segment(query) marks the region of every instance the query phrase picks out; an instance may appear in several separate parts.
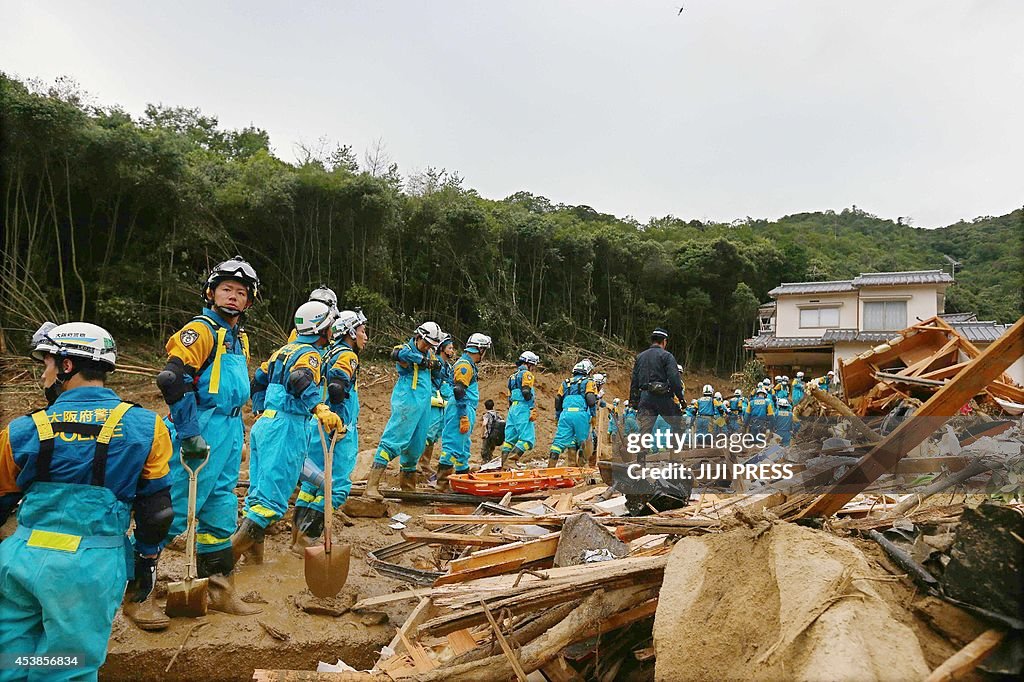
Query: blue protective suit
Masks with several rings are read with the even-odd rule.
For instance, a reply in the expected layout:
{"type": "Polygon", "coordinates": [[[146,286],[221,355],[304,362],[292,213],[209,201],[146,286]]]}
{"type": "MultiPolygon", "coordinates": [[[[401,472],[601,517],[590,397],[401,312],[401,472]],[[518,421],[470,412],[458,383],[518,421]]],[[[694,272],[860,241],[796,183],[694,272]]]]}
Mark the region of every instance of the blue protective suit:
{"type": "Polygon", "coordinates": [[[505,441],[502,446],[502,451],[506,453],[511,452],[514,447],[523,453],[532,449],[535,444],[535,424],[532,417],[536,399],[535,388],[535,377],[525,363],[518,366],[515,373],[508,378],[509,398],[509,408],[505,432],[505,441]],[[531,390],[531,400],[526,400],[523,394],[523,388],[531,390]]]}
{"type": "Polygon", "coordinates": [[[454,383],[466,388],[460,400],[453,391],[453,398],[445,409],[445,416],[442,437],[442,450],[439,459],[439,466],[453,466],[456,474],[468,472],[471,449],[471,438],[476,419],[476,414],[479,402],[478,374],[477,367],[468,353],[464,353],[453,366],[454,383]],[[460,421],[463,416],[468,417],[469,429],[465,434],[460,432],[460,421]]]}
{"type": "Polygon", "coordinates": [[[803,379],[793,379],[791,390],[792,404],[795,408],[802,401],[806,393],[805,385],[803,379]]]}
{"type": "Polygon", "coordinates": [[[743,414],[746,408],[746,399],[741,396],[734,396],[725,402],[728,409],[727,414],[727,429],[728,433],[739,433],[742,429],[743,414]]]}
{"type": "Polygon", "coordinates": [[[756,396],[753,398],[749,399],[745,410],[744,423],[749,432],[756,436],[772,426],[772,418],[775,413],[775,408],[773,402],[767,397],[756,396]]]}
{"type": "Polygon", "coordinates": [[[725,416],[725,409],[723,403],[710,396],[703,396],[697,400],[696,419],[696,433],[711,434],[716,430],[717,422],[725,416]]]}
{"type": "Polygon", "coordinates": [[[556,397],[556,413],[557,427],[550,451],[551,458],[559,455],[567,448],[582,448],[589,437],[593,409],[587,405],[586,394],[591,393],[596,397],[596,383],[587,375],[574,375],[562,382],[556,397]]]}
{"type": "MultiPolygon", "coordinates": [[[[200,472],[197,481],[196,517],[197,521],[197,552],[201,554],[216,552],[228,547],[237,522],[237,497],[234,490],[237,485],[244,441],[244,427],[240,409],[250,398],[248,367],[249,349],[247,336],[239,326],[231,327],[212,309],[204,308],[203,314],[195,318],[169,339],[166,345],[169,356],[180,358],[186,366],[196,370],[195,376],[188,377],[196,388],[169,407],[174,426],[175,452],[184,438],[201,434],[210,447],[210,459],[200,472]]],[[[188,476],[177,456],[171,456],[172,498],[176,517],[169,531],[169,539],[184,532],[187,524],[188,476]]]]}
{"type": "Polygon", "coordinates": [[[321,351],[315,346],[316,336],[298,335],[296,342],[286,344],[273,354],[267,364],[267,371],[258,370],[254,382],[261,387],[265,386],[265,409],[252,428],[250,439],[250,486],[244,507],[245,516],[263,528],[280,519],[287,509],[290,497],[298,482],[310,440],[310,423],[313,409],[322,402],[321,351]],[[290,382],[293,373],[305,372],[309,381],[304,386],[290,382]]]}
{"type": "MultiPolygon", "coordinates": [[[[64,670],[16,668],[0,669],[0,680],[27,679],[60,679],[95,680],[106,655],[113,620],[134,567],[131,539],[127,536],[133,500],[166,491],[170,484],[167,462],[171,454],[170,437],[162,421],[154,412],[122,402],[112,390],[100,387],[79,387],[62,393],[51,407],[13,421],[0,435],[0,524],[22,495],[16,532],[0,544],[0,652],[16,655],[79,655],[79,667],[64,670]]],[[[157,554],[163,545],[136,543],[138,552],[157,554]]]]}
{"type": "Polygon", "coordinates": [[[781,444],[789,447],[792,437],[796,432],[800,423],[796,419],[791,408],[777,408],[773,420],[773,429],[781,438],[781,444]]]}
{"type": "Polygon", "coordinates": [[[396,357],[396,367],[398,378],[391,395],[391,413],[383,431],[374,459],[373,467],[383,468],[394,458],[399,458],[401,471],[415,472],[425,445],[431,417],[430,405],[433,386],[429,368],[436,360],[436,356],[429,350],[421,352],[415,347],[415,340],[411,338],[392,352],[396,357]]]}
{"type": "MultiPolygon", "coordinates": [[[[344,342],[338,342],[330,348],[323,361],[323,386],[322,399],[342,420],[347,429],[347,434],[336,443],[332,463],[332,506],[336,509],[343,505],[348,498],[351,488],[350,475],[355,466],[358,453],[358,418],[360,408],[358,398],[358,354],[344,342]],[[341,401],[334,402],[329,399],[326,387],[335,380],[344,387],[345,395],[341,401]]],[[[303,481],[295,507],[310,507],[321,512],[325,511],[323,489],[303,481]]],[[[307,456],[318,469],[324,469],[323,447],[319,433],[319,422],[313,418],[310,422],[310,440],[307,456]]],[[[330,448],[330,436],[325,433],[325,441],[330,448]]]]}
{"type": "Polygon", "coordinates": [[[426,440],[427,445],[435,444],[440,440],[445,419],[445,409],[453,396],[452,388],[453,374],[453,367],[443,358],[438,356],[441,365],[438,372],[432,374],[432,384],[434,392],[431,398],[431,421],[426,440]]]}

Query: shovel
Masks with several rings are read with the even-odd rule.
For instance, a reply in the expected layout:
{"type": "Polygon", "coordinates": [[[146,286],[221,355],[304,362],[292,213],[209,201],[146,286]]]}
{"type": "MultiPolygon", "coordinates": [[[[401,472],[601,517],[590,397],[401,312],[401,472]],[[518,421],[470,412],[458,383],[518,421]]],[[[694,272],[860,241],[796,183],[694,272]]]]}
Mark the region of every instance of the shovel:
{"type": "Polygon", "coordinates": [[[336,431],[328,449],[322,427],[318,424],[319,435],[324,453],[324,507],[325,513],[323,546],[319,545],[305,548],[304,565],[304,573],[306,584],[314,596],[321,598],[335,597],[346,584],[349,568],[351,547],[347,544],[332,547],[332,519],[333,515],[332,496],[332,468],[333,452],[339,437],[345,435],[343,430],[336,431]]]}
{"type": "Polygon", "coordinates": [[[169,583],[165,611],[167,617],[199,617],[207,614],[207,606],[208,578],[196,578],[196,525],[195,512],[197,493],[197,477],[199,472],[209,461],[209,449],[199,464],[194,470],[181,452],[180,457],[183,466],[189,475],[186,546],[186,557],[187,563],[185,580],[169,583]]]}

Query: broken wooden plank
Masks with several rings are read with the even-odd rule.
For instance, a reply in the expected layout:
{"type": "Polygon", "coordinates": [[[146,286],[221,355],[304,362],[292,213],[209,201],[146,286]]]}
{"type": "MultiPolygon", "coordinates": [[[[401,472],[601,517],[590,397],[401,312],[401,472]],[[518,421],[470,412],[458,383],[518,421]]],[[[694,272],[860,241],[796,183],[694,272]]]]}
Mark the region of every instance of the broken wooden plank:
{"type": "Polygon", "coordinates": [[[449,565],[450,574],[497,564],[505,563],[512,560],[521,559],[523,563],[527,563],[553,557],[557,548],[560,533],[550,533],[535,540],[507,543],[501,546],[479,551],[468,557],[453,560],[449,565]]]}
{"type": "Polygon", "coordinates": [[[524,565],[523,558],[514,558],[506,561],[442,575],[434,580],[434,586],[446,585],[460,583],[481,578],[491,577],[515,571],[524,565]]]}
{"type": "Polygon", "coordinates": [[[493,526],[524,525],[560,526],[566,515],[503,516],[444,514],[427,514],[420,518],[425,526],[439,526],[451,524],[487,524],[493,526]]]}
{"type": "Polygon", "coordinates": [[[808,384],[808,392],[819,402],[846,418],[857,433],[869,442],[877,442],[881,440],[881,437],[866,425],[847,405],[837,398],[815,386],[808,384]]]}
{"type": "Polygon", "coordinates": [[[1024,317],[1021,317],[1006,333],[991,344],[967,367],[941,388],[917,410],[913,417],[906,420],[879,442],[826,493],[819,496],[799,517],[804,518],[812,516],[830,516],[880,476],[892,470],[901,458],[937,430],[935,417],[952,417],[972,397],[981,391],[1015,361],[1024,355],[1024,317]]]}
{"type": "Polygon", "coordinates": [[[495,547],[505,544],[509,541],[500,537],[426,531],[403,530],[401,534],[404,539],[408,541],[425,542],[429,544],[438,544],[464,546],[495,547]]]}
{"type": "Polygon", "coordinates": [[[519,682],[527,682],[527,674],[522,668],[514,651],[508,642],[490,611],[487,607],[485,602],[482,599],[479,603],[485,614],[495,637],[509,662],[519,682]]]}
{"type": "Polygon", "coordinates": [[[946,682],[961,679],[968,673],[973,670],[989,655],[997,648],[1004,638],[1006,632],[994,629],[990,629],[980,635],[966,646],[944,662],[938,667],[926,678],[924,682],[946,682]]]}
{"type": "Polygon", "coordinates": [[[410,599],[421,599],[431,594],[431,588],[427,587],[401,591],[369,598],[358,601],[351,608],[352,611],[368,610],[384,605],[400,601],[404,601],[410,599]]]}

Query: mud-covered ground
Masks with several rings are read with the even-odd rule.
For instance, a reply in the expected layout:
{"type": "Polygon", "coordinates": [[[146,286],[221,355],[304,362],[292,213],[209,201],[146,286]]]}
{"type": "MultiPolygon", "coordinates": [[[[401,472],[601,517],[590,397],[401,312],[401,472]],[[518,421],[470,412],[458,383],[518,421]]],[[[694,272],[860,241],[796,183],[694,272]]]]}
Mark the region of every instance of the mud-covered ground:
{"type": "MultiPolygon", "coordinates": [[[[314,669],[319,659],[333,663],[340,659],[358,669],[369,668],[415,604],[403,601],[382,608],[383,615],[347,613],[338,617],[305,613],[295,603],[309,597],[303,578],[303,560],[289,553],[290,525],[287,518],[272,528],[266,544],[266,562],[261,565],[241,565],[236,572],[236,589],[263,608],[262,614],[239,618],[211,612],[202,619],[210,623],[194,631],[168,673],[163,672],[196,620],[176,618],[166,631],[152,633],[139,630],[119,613],[114,624],[107,663],[100,672],[103,679],[250,679],[255,668],[314,669]]],[[[334,540],[352,545],[351,571],[341,599],[355,600],[406,589],[411,585],[378,574],[365,564],[365,552],[402,540],[399,532],[388,528],[388,519],[354,518],[350,528],[335,522],[334,540]]],[[[390,413],[390,397],[395,377],[392,367],[383,365],[365,365],[360,378],[360,450],[375,447],[390,413]]],[[[31,381],[35,367],[18,366],[17,374],[6,377],[0,392],[0,427],[16,417],[44,405],[41,392],[31,381]]],[[[537,447],[531,460],[544,462],[554,431],[553,398],[563,377],[561,373],[538,372],[537,447]]],[[[167,410],[153,381],[148,377],[121,372],[112,375],[110,385],[123,397],[164,414],[167,410]]],[[[502,414],[506,412],[508,394],[506,384],[512,365],[485,362],[481,368],[479,418],[483,413],[483,400],[492,399],[502,414]]],[[[184,553],[168,549],[161,558],[156,594],[162,606],[167,582],[184,576],[184,553]]],[[[610,375],[605,398],[628,397],[629,367],[598,367],[610,375]]],[[[437,509],[437,505],[391,503],[393,514],[401,510],[415,517],[408,526],[416,528],[416,517],[437,509]]],[[[688,394],[713,377],[687,375],[688,394]]],[[[409,558],[425,566],[434,558],[428,548],[409,558]]],[[[479,464],[479,439],[476,435],[472,463],[479,464]]],[[[395,472],[390,471],[384,486],[397,486],[395,472]]],[[[1,532],[8,535],[15,525],[12,518],[1,532]]],[[[245,409],[246,424],[251,425],[252,415],[245,409]]],[[[247,464],[243,462],[242,480],[247,479],[247,464]]]]}

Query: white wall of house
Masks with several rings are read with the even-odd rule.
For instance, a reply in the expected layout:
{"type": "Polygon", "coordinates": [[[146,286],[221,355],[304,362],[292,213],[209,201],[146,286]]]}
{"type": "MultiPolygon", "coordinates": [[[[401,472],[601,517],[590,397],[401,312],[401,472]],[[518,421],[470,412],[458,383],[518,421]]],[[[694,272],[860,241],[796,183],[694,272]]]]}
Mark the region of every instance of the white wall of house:
{"type": "Polygon", "coordinates": [[[843,328],[856,329],[858,312],[858,293],[854,291],[845,293],[800,295],[782,295],[777,299],[775,335],[779,337],[820,337],[829,329],[843,328]],[[801,310],[809,310],[825,308],[836,310],[838,314],[831,318],[824,318],[819,316],[819,320],[838,320],[838,324],[827,324],[827,326],[801,327],[801,310]]]}
{"type": "Polygon", "coordinates": [[[879,344],[875,344],[863,342],[838,342],[834,345],[833,352],[833,359],[834,365],[833,369],[838,370],[840,363],[851,359],[879,344]]]}

